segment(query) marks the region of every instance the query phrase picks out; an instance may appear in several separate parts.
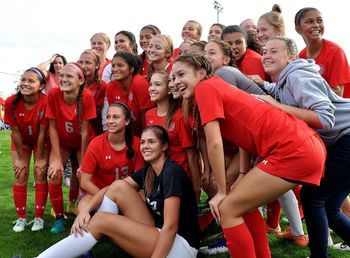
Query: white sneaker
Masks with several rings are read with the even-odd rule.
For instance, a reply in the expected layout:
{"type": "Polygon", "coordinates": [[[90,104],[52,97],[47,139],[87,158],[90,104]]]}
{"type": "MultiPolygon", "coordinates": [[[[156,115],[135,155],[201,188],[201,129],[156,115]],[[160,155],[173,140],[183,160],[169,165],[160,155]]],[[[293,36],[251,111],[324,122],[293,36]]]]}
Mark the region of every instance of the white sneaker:
{"type": "Polygon", "coordinates": [[[336,249],[350,252],[350,247],[347,243],[343,242],[343,243],[334,244],[333,247],[334,248],[336,249]]]}
{"type": "Polygon", "coordinates": [[[26,224],[27,226],[26,219],[24,218],[20,218],[18,219],[12,223],[16,225],[13,227],[13,231],[16,232],[20,232],[24,231],[26,224]]]}
{"type": "Polygon", "coordinates": [[[33,224],[33,225],[31,229],[31,231],[39,231],[44,229],[44,220],[41,218],[35,218],[35,219],[28,223],[28,225],[33,224]]]}

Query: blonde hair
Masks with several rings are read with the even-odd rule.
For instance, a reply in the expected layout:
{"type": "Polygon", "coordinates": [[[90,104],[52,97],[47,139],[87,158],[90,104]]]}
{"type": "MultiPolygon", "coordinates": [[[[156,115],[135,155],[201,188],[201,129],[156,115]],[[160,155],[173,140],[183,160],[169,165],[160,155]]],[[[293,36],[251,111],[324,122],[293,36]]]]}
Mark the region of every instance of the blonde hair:
{"type": "Polygon", "coordinates": [[[284,19],[281,13],[282,13],[282,9],[281,8],[278,4],[274,4],[271,11],[264,14],[260,16],[259,20],[262,19],[264,19],[271,25],[281,33],[281,37],[285,35],[285,28],[284,19]]]}

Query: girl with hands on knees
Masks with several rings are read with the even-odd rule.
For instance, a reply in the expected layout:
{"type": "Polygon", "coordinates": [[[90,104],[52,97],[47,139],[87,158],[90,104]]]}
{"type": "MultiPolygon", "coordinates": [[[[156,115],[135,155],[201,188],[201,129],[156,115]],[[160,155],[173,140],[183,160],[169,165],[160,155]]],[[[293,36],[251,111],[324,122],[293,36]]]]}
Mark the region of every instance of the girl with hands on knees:
{"type": "Polygon", "coordinates": [[[141,144],[140,149],[147,165],[140,170],[123,180],[117,180],[110,186],[99,191],[88,204],[79,214],[72,228],[72,234],[49,248],[37,257],[49,257],[75,257],[80,255],[93,247],[102,236],[108,236],[116,244],[133,257],[147,257],[192,258],[196,257],[199,244],[199,228],[197,220],[197,210],[196,201],[191,182],[186,174],[177,163],[168,159],[169,138],[165,129],[159,126],[152,126],[143,130],[141,137],[141,144]],[[144,190],[146,197],[144,201],[138,193],[140,189],[144,190]],[[91,219],[89,213],[99,207],[99,209],[91,219]],[[120,209],[123,215],[118,214],[120,209]]]}
{"type": "Polygon", "coordinates": [[[323,173],[325,157],[325,150],[322,142],[314,131],[303,122],[281,110],[271,106],[240,90],[228,84],[218,77],[212,77],[210,64],[205,57],[196,55],[182,55],[175,60],[172,72],[176,83],[185,99],[195,98],[200,118],[200,124],[204,128],[210,165],[215,177],[218,193],[209,201],[213,216],[221,223],[231,256],[238,258],[270,257],[265,223],[257,208],[275,199],[300,183],[304,184],[319,185],[323,173]],[[241,177],[233,189],[227,194],[226,185],[223,143],[223,138],[241,147],[240,172],[241,177]],[[263,160],[250,170],[250,155],[259,155],[263,160]],[[212,104],[208,106],[208,97],[212,104]],[[312,158],[312,163],[308,162],[312,158]]]}
{"type": "MultiPolygon", "coordinates": [[[[66,226],[63,214],[64,210],[63,203],[62,180],[64,165],[70,157],[72,164],[72,173],[76,173],[80,163],[85,153],[89,141],[93,136],[92,128],[90,128],[90,120],[96,118],[96,111],[94,98],[90,90],[85,89],[86,81],[85,71],[76,63],[68,63],[62,70],[60,76],[60,88],[52,89],[48,97],[48,106],[46,116],[49,120],[50,137],[52,148],[50,155],[48,175],[50,179],[49,188],[49,193],[56,220],[50,231],[55,234],[62,233],[66,226]]],[[[70,187],[69,198],[69,204],[73,204],[77,201],[79,190],[78,181],[74,188],[70,187]]]]}
{"type": "Polygon", "coordinates": [[[22,75],[19,86],[19,91],[5,100],[5,115],[4,120],[6,124],[10,125],[12,129],[11,136],[11,145],[13,165],[15,180],[13,187],[13,193],[14,201],[18,218],[15,222],[13,229],[16,232],[22,232],[27,225],[26,218],[27,194],[27,186],[30,168],[30,163],[32,152],[34,155],[34,169],[35,191],[35,217],[33,221],[28,224],[33,224],[31,231],[38,231],[44,229],[44,212],[47,199],[48,187],[46,178],[49,150],[47,145],[48,141],[47,134],[48,121],[44,118],[47,104],[47,96],[41,92],[46,86],[45,76],[42,71],[37,68],[33,67],[26,70],[22,75]]]}

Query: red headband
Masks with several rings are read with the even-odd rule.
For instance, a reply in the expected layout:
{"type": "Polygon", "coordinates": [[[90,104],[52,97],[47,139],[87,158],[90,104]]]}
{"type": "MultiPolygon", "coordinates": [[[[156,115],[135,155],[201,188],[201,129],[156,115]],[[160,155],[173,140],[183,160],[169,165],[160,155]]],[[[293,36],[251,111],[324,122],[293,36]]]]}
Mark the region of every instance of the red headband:
{"type": "Polygon", "coordinates": [[[85,78],[84,74],[82,70],[79,66],[74,63],[69,63],[65,65],[68,66],[72,68],[72,69],[76,71],[81,78],[85,79],[85,78]]]}

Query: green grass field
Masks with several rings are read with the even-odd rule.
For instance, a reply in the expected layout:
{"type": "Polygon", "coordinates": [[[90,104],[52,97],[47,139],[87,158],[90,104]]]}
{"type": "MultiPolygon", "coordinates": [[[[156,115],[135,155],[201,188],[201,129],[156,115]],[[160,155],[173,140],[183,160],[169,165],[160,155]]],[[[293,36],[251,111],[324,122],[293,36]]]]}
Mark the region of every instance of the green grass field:
{"type": "MultiPolygon", "coordinates": [[[[12,223],[16,218],[16,214],[13,203],[12,192],[13,177],[11,156],[10,149],[10,131],[0,131],[0,200],[0,258],[10,258],[14,256],[25,258],[32,258],[48,247],[69,234],[69,228],[62,234],[58,235],[54,235],[49,232],[54,220],[49,214],[51,207],[49,200],[48,201],[45,214],[45,230],[38,232],[31,232],[29,226],[24,232],[18,233],[13,232],[12,227],[12,223]]],[[[275,258],[304,258],[310,255],[308,249],[300,248],[285,240],[281,240],[270,234],[269,239],[272,255],[275,258]]],[[[106,239],[97,244],[93,250],[96,258],[113,257],[130,257],[106,239]]],[[[33,220],[34,203],[33,172],[31,174],[28,187],[27,221],[33,220]]],[[[336,250],[330,250],[330,258],[350,258],[350,253],[336,250]]],[[[210,228],[208,235],[218,232],[219,228],[213,224],[210,228]]],[[[222,255],[210,256],[218,258],[231,257],[227,254],[220,254],[222,255]]],[[[67,199],[67,187],[64,187],[65,199],[67,199]]],[[[71,224],[75,217],[69,216],[69,223],[71,224]]],[[[207,257],[202,255],[198,255],[198,257],[207,257]]],[[[203,242],[204,245],[209,242],[203,242]]]]}

